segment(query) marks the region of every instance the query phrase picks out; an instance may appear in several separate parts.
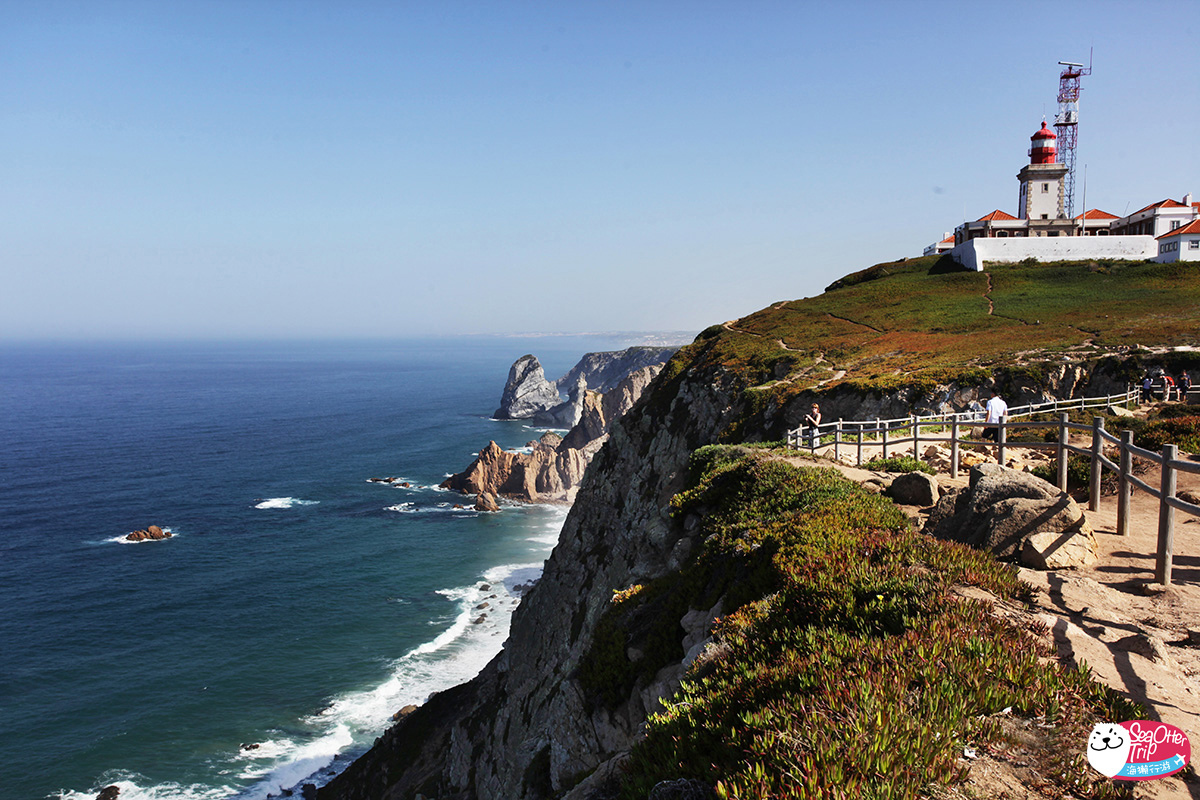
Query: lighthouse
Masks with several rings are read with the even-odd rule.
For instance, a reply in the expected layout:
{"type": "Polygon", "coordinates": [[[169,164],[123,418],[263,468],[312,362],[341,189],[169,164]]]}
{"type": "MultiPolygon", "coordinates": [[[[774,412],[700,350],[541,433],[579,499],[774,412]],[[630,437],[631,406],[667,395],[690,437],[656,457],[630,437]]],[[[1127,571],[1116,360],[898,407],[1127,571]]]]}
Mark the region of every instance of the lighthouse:
{"type": "Polygon", "coordinates": [[[1056,162],[1056,135],[1043,120],[1040,129],[1030,137],[1031,143],[1029,151],[1030,161],[1017,175],[1020,185],[1018,208],[1018,218],[1030,221],[1028,236],[1049,236],[1070,235],[1072,227],[1062,223],[1067,220],[1064,208],[1064,178],[1068,171],[1067,166],[1056,162]]]}

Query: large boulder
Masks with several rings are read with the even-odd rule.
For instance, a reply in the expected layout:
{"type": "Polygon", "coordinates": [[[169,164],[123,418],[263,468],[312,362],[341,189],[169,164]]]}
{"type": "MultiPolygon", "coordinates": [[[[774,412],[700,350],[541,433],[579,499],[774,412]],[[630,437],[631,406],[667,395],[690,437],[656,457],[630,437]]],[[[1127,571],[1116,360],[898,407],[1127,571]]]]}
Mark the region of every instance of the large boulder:
{"type": "Polygon", "coordinates": [[[935,477],[924,472],[914,471],[897,476],[886,489],[885,494],[899,504],[926,507],[934,505],[939,501],[940,493],[939,485],[935,477]]]}
{"type": "Polygon", "coordinates": [[[546,379],[541,364],[535,356],[528,354],[519,359],[511,366],[507,382],[504,388],[500,406],[493,414],[494,419],[528,419],[538,412],[547,410],[559,405],[562,400],[555,385],[546,379]]]}
{"type": "Polygon", "coordinates": [[[1001,559],[1022,561],[1025,565],[1040,569],[1055,569],[1084,566],[1094,562],[1099,557],[1094,534],[1077,503],[1049,483],[1028,473],[1006,469],[995,464],[981,464],[971,469],[969,487],[945,494],[926,522],[925,531],[938,538],[961,542],[977,548],[989,550],[1001,559]]]}

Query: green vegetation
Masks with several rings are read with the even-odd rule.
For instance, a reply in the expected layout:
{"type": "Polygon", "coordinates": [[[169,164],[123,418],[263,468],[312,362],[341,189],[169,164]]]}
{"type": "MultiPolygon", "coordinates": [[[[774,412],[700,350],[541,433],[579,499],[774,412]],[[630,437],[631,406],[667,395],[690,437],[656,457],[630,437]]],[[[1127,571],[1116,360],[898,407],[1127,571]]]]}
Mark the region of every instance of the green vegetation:
{"type": "Polygon", "coordinates": [[[1148,420],[1141,425],[1135,427],[1135,444],[1145,449],[1159,451],[1165,443],[1175,443],[1181,451],[1192,453],[1200,453],[1200,416],[1189,415],[1148,420]]]}
{"type": "MultiPolygon", "coordinates": [[[[1133,343],[1163,346],[1196,343],[1196,310],[1200,304],[1200,266],[1116,261],[1002,265],[983,273],[956,271],[945,257],[927,257],[877,265],[839,280],[819,297],[778,303],[725,326],[714,326],[700,335],[703,346],[689,352],[702,365],[720,365],[782,401],[795,392],[810,390],[815,379],[827,380],[824,391],[845,383],[863,391],[928,390],[938,383],[1038,382],[1058,365],[1043,354],[1072,351],[1078,360],[1096,360],[1133,343]],[[1018,352],[1043,352],[1036,364],[1017,356],[1018,352]],[[832,370],[845,370],[845,375],[834,379],[832,370]]],[[[1171,369],[1200,368],[1200,353],[1175,353],[1169,357],[1171,369]]],[[[1127,353],[1130,381],[1140,377],[1139,353],[1127,353]]]]}
{"type": "Polygon", "coordinates": [[[935,470],[929,465],[911,456],[894,456],[886,458],[878,457],[867,462],[864,467],[868,469],[879,471],[904,473],[917,471],[921,471],[930,474],[935,474],[935,470]]]}
{"type": "Polygon", "coordinates": [[[987,604],[954,595],[954,586],[975,586],[1012,601],[1024,593],[1013,571],[981,553],[917,534],[892,504],[827,469],[799,469],[744,448],[713,446],[694,453],[689,487],[672,500],[674,516],[700,524],[701,553],[683,571],[618,594],[601,624],[603,632],[586,660],[584,683],[595,702],[616,703],[638,678],[653,675],[666,650],[678,659],[679,618],[689,607],[708,608],[723,596],[727,615],[718,622],[714,642],[693,664],[678,695],[650,721],[646,738],[636,747],[622,796],[643,799],[657,781],[692,777],[714,787],[721,798],[917,798],[963,777],[963,747],[1003,746],[1005,713],[1038,720],[1062,745],[1051,748],[1046,768],[1063,791],[1085,798],[1120,791],[1085,767],[1080,745],[1095,718],[1130,719],[1141,713],[1081,671],[1058,667],[1035,637],[990,612],[987,604]]]}

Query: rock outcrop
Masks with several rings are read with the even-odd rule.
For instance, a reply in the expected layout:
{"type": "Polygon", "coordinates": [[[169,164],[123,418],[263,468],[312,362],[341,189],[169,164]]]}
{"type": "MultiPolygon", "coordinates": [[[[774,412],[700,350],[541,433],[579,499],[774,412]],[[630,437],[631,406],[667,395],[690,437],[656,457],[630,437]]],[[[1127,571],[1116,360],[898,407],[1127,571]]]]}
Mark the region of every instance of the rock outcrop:
{"type": "Polygon", "coordinates": [[[641,368],[626,376],[606,394],[586,390],[583,377],[579,376],[578,395],[573,395],[575,423],[564,439],[551,431],[526,445],[529,452],[505,451],[492,440],[467,469],[445,480],[441,487],[476,495],[492,495],[525,502],[572,502],[588,465],[605,441],[613,423],[631,409],[663,366],[659,364],[641,368]]]}
{"type": "Polygon", "coordinates": [[[493,414],[494,419],[526,419],[538,412],[550,409],[560,404],[561,398],[555,385],[546,380],[542,366],[535,356],[527,354],[516,361],[512,366],[503,392],[500,406],[493,414]]]}
{"type": "Polygon", "coordinates": [[[490,496],[495,506],[495,497],[502,496],[527,502],[568,502],[572,500],[588,462],[580,451],[562,446],[563,438],[549,431],[538,440],[529,442],[527,446],[530,452],[505,451],[492,440],[467,469],[445,480],[440,487],[479,496],[475,507],[481,510],[499,510],[498,506],[483,508],[485,497],[490,496]]]}
{"type": "Polygon", "coordinates": [[[572,369],[556,382],[560,391],[568,391],[582,378],[589,389],[606,394],[618,385],[626,376],[645,367],[664,364],[680,348],[676,347],[660,347],[638,346],[619,351],[586,353],[572,369]]]}
{"type": "Polygon", "coordinates": [[[587,389],[586,379],[580,375],[575,385],[569,391],[568,400],[550,409],[534,413],[531,418],[534,424],[570,429],[579,422],[587,389]]]}
{"type": "Polygon", "coordinates": [[[524,355],[512,365],[503,393],[500,406],[492,416],[496,419],[530,419],[536,424],[571,429],[579,420],[586,390],[607,394],[633,373],[651,366],[661,367],[679,348],[675,347],[632,347],[621,351],[586,353],[573,368],[555,382],[547,381],[539,361],[532,355],[524,355]],[[561,393],[566,393],[569,399],[562,401],[561,393]]]}
{"type": "Polygon", "coordinates": [[[129,542],[134,542],[160,540],[170,538],[173,534],[168,530],[164,530],[156,525],[150,525],[147,529],[137,530],[126,535],[125,540],[129,542]]]}
{"type": "Polygon", "coordinates": [[[1047,482],[1030,474],[1006,469],[994,464],[982,464],[971,469],[969,486],[944,496],[927,521],[925,530],[935,537],[956,541],[993,552],[999,559],[1019,560],[1026,566],[1041,569],[1056,569],[1089,565],[1099,557],[1093,532],[1076,502],[1047,482]]]}

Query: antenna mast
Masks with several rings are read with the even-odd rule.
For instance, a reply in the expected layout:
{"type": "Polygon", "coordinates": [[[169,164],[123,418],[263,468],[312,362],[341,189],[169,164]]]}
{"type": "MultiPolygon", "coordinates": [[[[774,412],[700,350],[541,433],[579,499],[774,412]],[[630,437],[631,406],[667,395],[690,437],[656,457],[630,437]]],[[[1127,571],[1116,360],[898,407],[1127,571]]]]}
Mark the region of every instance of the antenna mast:
{"type": "Polygon", "coordinates": [[[1081,63],[1067,62],[1059,62],[1064,68],[1060,75],[1058,98],[1059,109],[1054,126],[1057,130],[1057,146],[1061,161],[1068,169],[1065,179],[1064,209],[1068,218],[1073,219],[1073,206],[1076,172],[1076,155],[1078,124],[1078,104],[1081,91],[1081,77],[1092,73],[1089,57],[1089,65],[1085,68],[1081,63]]]}

